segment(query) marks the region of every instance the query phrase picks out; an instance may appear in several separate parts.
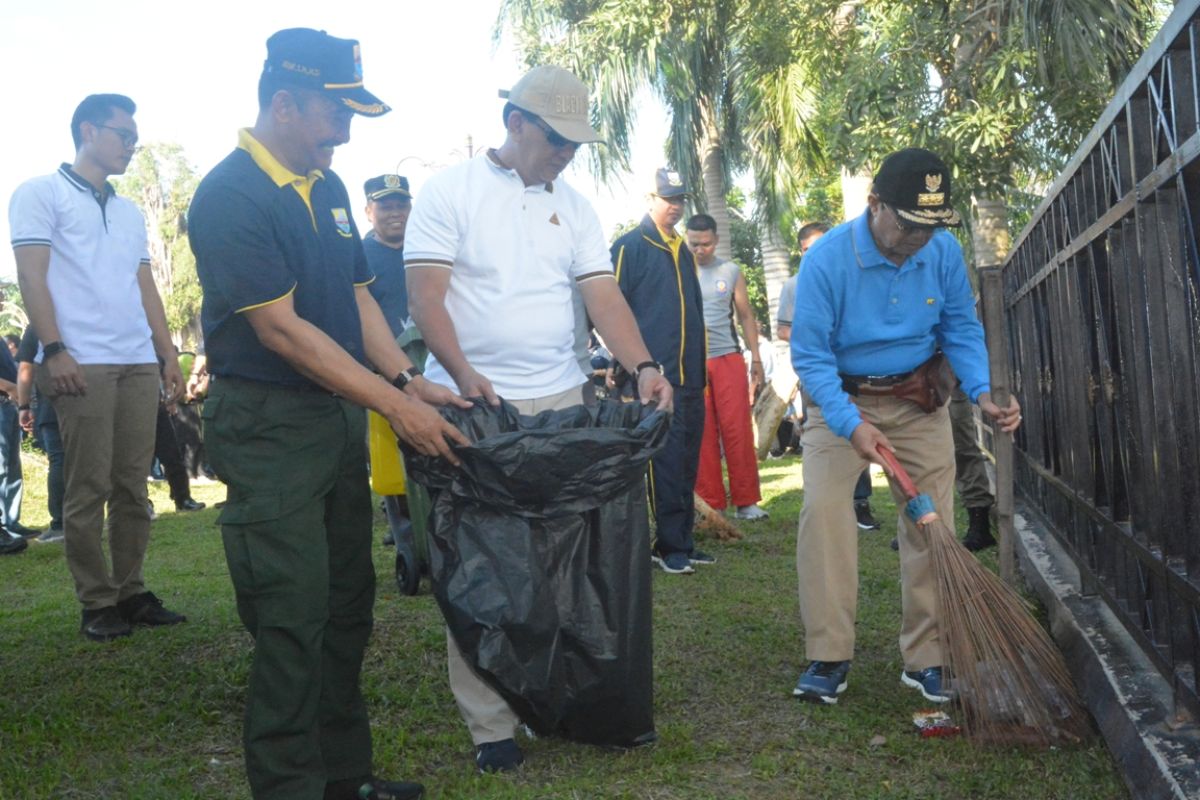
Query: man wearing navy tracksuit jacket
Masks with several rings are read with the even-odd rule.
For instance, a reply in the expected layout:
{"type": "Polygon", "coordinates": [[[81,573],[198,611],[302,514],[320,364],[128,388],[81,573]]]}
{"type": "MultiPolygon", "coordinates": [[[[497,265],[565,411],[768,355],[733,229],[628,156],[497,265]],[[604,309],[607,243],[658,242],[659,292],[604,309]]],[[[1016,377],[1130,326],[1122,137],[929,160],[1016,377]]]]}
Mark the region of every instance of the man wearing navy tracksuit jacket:
{"type": "Polygon", "coordinates": [[[704,424],[705,328],[701,293],[692,256],[674,227],[681,220],[688,191],[677,173],[662,168],[656,172],[655,190],[650,196],[650,210],[639,227],[619,238],[611,248],[615,275],[635,317],[645,343],[675,390],[674,412],[667,443],[650,464],[650,500],[658,527],[651,557],[668,574],[694,573],[693,564],[713,564],[713,558],[693,547],[694,491],[704,424]]]}

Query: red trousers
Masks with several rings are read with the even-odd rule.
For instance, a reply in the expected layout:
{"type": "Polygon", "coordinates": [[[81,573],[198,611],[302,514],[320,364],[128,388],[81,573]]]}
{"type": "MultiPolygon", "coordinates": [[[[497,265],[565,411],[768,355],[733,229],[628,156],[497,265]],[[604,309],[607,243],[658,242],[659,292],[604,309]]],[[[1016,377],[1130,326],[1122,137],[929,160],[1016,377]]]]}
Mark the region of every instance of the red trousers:
{"type": "Polygon", "coordinates": [[[714,509],[724,509],[727,504],[721,466],[722,448],[728,468],[731,500],[734,506],[746,506],[759,502],[761,497],[757,461],[753,439],[746,364],[740,352],[707,359],[708,384],[705,390],[705,423],[695,492],[714,509]]]}

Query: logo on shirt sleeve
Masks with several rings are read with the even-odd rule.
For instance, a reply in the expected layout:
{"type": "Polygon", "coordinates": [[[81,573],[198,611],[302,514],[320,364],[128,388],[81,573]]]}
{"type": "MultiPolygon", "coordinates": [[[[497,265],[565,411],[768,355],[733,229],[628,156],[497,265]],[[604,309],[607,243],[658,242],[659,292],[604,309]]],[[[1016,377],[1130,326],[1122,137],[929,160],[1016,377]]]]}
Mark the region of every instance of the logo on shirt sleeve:
{"type": "Polygon", "coordinates": [[[350,222],[347,212],[345,208],[333,208],[331,211],[336,226],[340,234],[345,237],[352,237],[350,222]]]}

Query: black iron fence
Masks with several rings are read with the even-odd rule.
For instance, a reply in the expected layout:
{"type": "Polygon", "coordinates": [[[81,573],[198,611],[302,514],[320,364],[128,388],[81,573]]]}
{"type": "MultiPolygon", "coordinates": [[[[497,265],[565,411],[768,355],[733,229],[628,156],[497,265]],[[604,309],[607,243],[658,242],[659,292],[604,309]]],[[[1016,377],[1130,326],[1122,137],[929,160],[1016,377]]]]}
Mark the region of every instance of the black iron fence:
{"type": "Polygon", "coordinates": [[[1200,0],[1182,1],[1049,193],[1004,266],[1004,291],[1014,390],[1024,405],[1024,425],[1016,439],[1015,473],[1018,494],[1043,513],[1079,567],[1085,592],[1102,596],[1174,687],[1177,704],[1200,715],[1200,361],[1200,26],[1200,0]]]}

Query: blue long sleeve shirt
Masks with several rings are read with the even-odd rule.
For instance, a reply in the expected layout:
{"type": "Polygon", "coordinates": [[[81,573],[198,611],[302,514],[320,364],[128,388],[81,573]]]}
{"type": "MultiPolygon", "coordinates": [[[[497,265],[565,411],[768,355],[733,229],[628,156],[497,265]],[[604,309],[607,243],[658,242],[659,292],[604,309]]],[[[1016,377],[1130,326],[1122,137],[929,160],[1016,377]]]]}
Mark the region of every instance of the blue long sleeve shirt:
{"type": "Polygon", "coordinates": [[[881,255],[869,230],[867,213],[835,228],[818,240],[806,254],[798,279],[790,344],[793,366],[809,396],[820,408],[832,431],[848,439],[863,419],[843,387],[840,374],[883,376],[910,372],[942,348],[971,401],[990,389],[986,347],[960,245],[950,233],[939,229],[924,247],[898,267],[881,255]]]}

